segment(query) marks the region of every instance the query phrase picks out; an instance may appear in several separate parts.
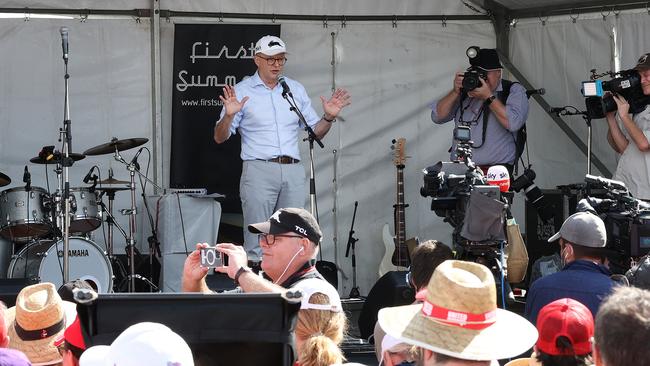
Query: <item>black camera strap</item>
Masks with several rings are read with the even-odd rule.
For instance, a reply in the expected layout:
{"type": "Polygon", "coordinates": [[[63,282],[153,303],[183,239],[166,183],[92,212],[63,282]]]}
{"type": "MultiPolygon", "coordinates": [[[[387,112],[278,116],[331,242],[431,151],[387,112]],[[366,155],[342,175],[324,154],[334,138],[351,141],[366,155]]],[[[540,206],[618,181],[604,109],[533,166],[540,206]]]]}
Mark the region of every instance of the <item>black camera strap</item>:
{"type": "MultiPolygon", "coordinates": [[[[512,133],[513,141],[515,145],[515,158],[512,164],[516,173],[517,167],[517,161],[522,154],[527,138],[525,123],[518,131],[512,133]]],[[[518,83],[503,78],[501,81],[502,90],[495,93],[497,98],[505,107],[512,85],[518,83]]],[[[483,108],[488,110],[482,110],[483,114],[482,137],[480,146],[473,145],[473,148],[478,148],[482,147],[485,141],[490,110],[484,102],[483,108]]]]}

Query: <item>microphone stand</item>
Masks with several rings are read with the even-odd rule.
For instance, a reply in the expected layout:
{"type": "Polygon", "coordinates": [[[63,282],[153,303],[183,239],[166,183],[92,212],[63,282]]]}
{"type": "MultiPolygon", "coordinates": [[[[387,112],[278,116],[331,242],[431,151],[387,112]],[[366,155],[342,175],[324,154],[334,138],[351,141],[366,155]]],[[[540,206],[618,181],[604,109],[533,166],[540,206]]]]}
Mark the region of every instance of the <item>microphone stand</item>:
{"type": "Polygon", "coordinates": [[[71,146],[72,141],[71,122],[69,112],[69,83],[68,62],[67,54],[63,54],[64,66],[64,83],[65,87],[64,98],[64,127],[59,132],[59,141],[63,141],[63,152],[64,156],[62,158],[63,174],[62,178],[64,183],[63,188],[64,213],[63,228],[63,283],[69,283],[69,239],[70,213],[71,209],[70,196],[69,169],[74,162],[71,156],[72,147],[71,146]]]}
{"type": "Polygon", "coordinates": [[[307,123],[302,112],[298,109],[292,94],[290,91],[283,91],[282,96],[290,104],[290,110],[294,112],[298,117],[300,122],[305,126],[304,129],[308,135],[310,162],[310,212],[316,219],[318,221],[316,196],[315,181],[315,174],[313,154],[314,146],[313,144],[315,140],[322,149],[324,146],[320,139],[318,138],[313,130],[307,123]]]}
{"type": "Polygon", "coordinates": [[[352,222],[350,229],[349,234],[345,256],[348,257],[351,250],[352,254],[351,261],[353,273],[353,287],[350,292],[349,298],[359,298],[360,296],[359,288],[357,286],[356,260],[355,251],[355,245],[358,239],[353,237],[354,233],[354,224],[358,205],[358,201],[355,201],[352,222]]]}
{"type": "Polygon", "coordinates": [[[556,114],[566,116],[578,115],[582,116],[588,128],[587,145],[587,173],[585,174],[591,175],[591,171],[592,145],[592,119],[590,115],[585,111],[581,111],[576,108],[572,106],[567,106],[556,114]],[[567,108],[573,109],[573,111],[568,109],[567,108]]]}

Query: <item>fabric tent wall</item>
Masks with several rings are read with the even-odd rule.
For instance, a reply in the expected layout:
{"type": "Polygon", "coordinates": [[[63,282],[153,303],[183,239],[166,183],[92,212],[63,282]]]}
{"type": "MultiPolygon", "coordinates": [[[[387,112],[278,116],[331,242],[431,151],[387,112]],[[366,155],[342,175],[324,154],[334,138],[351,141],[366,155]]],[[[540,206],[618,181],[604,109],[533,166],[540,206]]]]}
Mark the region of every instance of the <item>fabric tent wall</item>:
{"type": "MultiPolygon", "coordinates": [[[[474,44],[484,47],[494,47],[493,31],[490,23],[474,24],[448,23],[446,27],[434,22],[401,23],[394,29],[390,23],[350,23],[344,28],[337,26],[324,27],[317,22],[282,22],[282,37],[288,45],[289,53],[285,73],[304,84],[318,113],[322,112],[319,96],[331,94],[332,67],[331,63],[333,32],[336,51],[335,79],[337,87],[347,88],[352,95],[352,102],[324,140],[325,149],[315,148],[316,184],[321,226],[325,237],[322,247],[324,260],[336,261],[347,279],[340,281],[341,294],[348,294],[352,286],[351,259],[344,256],[355,201],[360,201],[355,226],[358,284],[363,295],[367,293],[377,279],[378,264],[384,253],[381,236],[382,226],[388,222],[393,232],[392,217],[396,194],[395,167],[392,162],[391,139],[405,136],[408,159],[404,173],[406,202],[411,205],[406,210],[407,236],[438,239],[450,244],[451,227],[429,210],[430,200],[419,195],[422,178],[421,169],[438,161],[447,159],[452,129],[452,125],[436,126],[430,120],[429,102],[450,91],[454,72],[464,68],[465,48],[474,44]],[[335,165],[338,190],[334,191],[333,184],[335,165]],[[336,221],[333,214],[336,199],[336,221]],[[333,151],[338,150],[335,161],[333,151]]],[[[169,131],[170,117],[173,24],[163,23],[161,27],[163,131],[169,131]]],[[[308,159],[308,143],[302,143],[302,159],[308,159]]],[[[168,132],[162,146],[170,146],[168,132]]],[[[169,166],[166,155],[164,166],[169,166]]]]}
{"type": "MultiPolygon", "coordinates": [[[[72,150],[79,153],[93,146],[109,141],[113,135],[119,138],[140,137],[152,137],[151,112],[150,31],[148,22],[138,23],[130,19],[80,22],[72,20],[37,19],[26,21],[19,19],[2,19],[0,23],[0,46],[3,50],[4,60],[0,73],[0,127],[0,170],[14,180],[9,187],[22,186],[23,165],[29,165],[34,186],[47,188],[46,166],[30,164],[29,159],[37,155],[44,145],[55,145],[58,151],[61,147],[58,130],[63,126],[64,75],[59,27],[66,26],[70,29],[70,116],[72,123],[72,150]]],[[[110,154],[86,158],[76,163],[70,170],[71,187],[85,186],[81,180],[94,164],[101,167],[102,180],[107,178],[109,166],[114,168],[116,178],[128,181],[128,173],[122,164],[115,162],[110,154]]],[[[115,209],[130,207],[129,193],[117,193],[115,209]]],[[[116,229],[115,234],[116,252],[124,253],[124,241],[116,229]]],[[[56,177],[49,165],[49,186],[52,192],[57,188],[56,177]]],[[[119,223],[128,229],[127,218],[115,212],[119,223]]],[[[103,245],[104,239],[100,229],[92,239],[103,245]]],[[[125,159],[129,160],[135,151],[124,152],[125,159]]]]}
{"type": "MultiPolygon", "coordinates": [[[[547,21],[545,26],[538,21],[519,24],[511,30],[511,57],[513,62],[535,87],[544,87],[546,91],[545,99],[553,106],[572,105],[584,110],[584,99],[580,93],[581,81],[588,80],[590,69],[597,68],[601,71],[609,70],[611,66],[613,44],[611,40],[611,22],[598,18],[574,23],[563,21],[547,21]]],[[[586,170],[586,156],[575,146],[546,113],[535,103],[531,103],[532,108],[527,124],[531,157],[531,162],[538,175],[536,182],[540,187],[552,188],[559,184],[569,184],[583,181],[586,170]]],[[[606,142],[607,123],[603,120],[594,120],[592,124],[593,128],[593,153],[604,162],[613,173],[616,163],[611,149],[606,142]]],[[[581,117],[562,117],[586,145],[587,142],[587,128],[581,117]]],[[[592,174],[603,174],[593,167],[592,174]]]]}

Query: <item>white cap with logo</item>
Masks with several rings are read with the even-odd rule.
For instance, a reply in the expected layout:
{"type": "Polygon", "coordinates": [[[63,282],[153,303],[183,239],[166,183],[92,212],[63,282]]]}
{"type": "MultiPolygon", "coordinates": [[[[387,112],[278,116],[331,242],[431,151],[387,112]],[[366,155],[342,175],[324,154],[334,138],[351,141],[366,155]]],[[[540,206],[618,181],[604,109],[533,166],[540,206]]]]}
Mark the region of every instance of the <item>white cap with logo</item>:
{"type": "Polygon", "coordinates": [[[286,53],[286,47],[284,42],[279,37],[267,35],[258,40],[255,46],[255,54],[261,53],[269,56],[273,56],[282,53],[286,53]]]}

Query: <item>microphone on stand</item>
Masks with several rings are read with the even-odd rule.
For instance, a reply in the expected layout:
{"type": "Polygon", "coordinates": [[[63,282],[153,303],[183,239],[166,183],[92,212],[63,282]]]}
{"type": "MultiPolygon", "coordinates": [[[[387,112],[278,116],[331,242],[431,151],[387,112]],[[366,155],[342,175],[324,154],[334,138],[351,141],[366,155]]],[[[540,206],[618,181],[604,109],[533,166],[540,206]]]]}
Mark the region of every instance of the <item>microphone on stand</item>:
{"type": "Polygon", "coordinates": [[[530,98],[530,96],[535,94],[544,95],[545,93],[545,89],[543,88],[539,88],[541,89],[536,89],[526,90],[526,94],[527,98],[530,98]]]}
{"type": "Polygon", "coordinates": [[[60,28],[60,32],[62,40],[63,59],[67,62],[68,58],[69,51],[68,34],[68,28],[64,26],[60,28]]]}
{"type": "Polygon", "coordinates": [[[282,95],[282,96],[286,98],[286,95],[288,95],[292,97],[292,94],[288,85],[285,80],[284,76],[280,76],[278,80],[278,81],[282,87],[283,90],[282,95]]]}
{"type": "Polygon", "coordinates": [[[559,115],[559,113],[565,110],[565,107],[552,107],[548,109],[548,111],[549,113],[559,115]]]}
{"type": "Polygon", "coordinates": [[[94,165],[88,172],[83,179],[83,182],[86,184],[90,183],[89,182],[92,178],[92,172],[94,171],[95,167],[94,165]]]}
{"type": "Polygon", "coordinates": [[[31,189],[31,175],[28,169],[28,168],[27,164],[24,168],[23,182],[26,183],[25,187],[26,191],[30,191],[31,189]]]}
{"type": "Polygon", "coordinates": [[[144,147],[141,147],[138,151],[133,158],[130,163],[130,165],[134,165],[138,171],[140,168],[139,164],[137,160],[142,151],[143,151],[144,147]]]}

